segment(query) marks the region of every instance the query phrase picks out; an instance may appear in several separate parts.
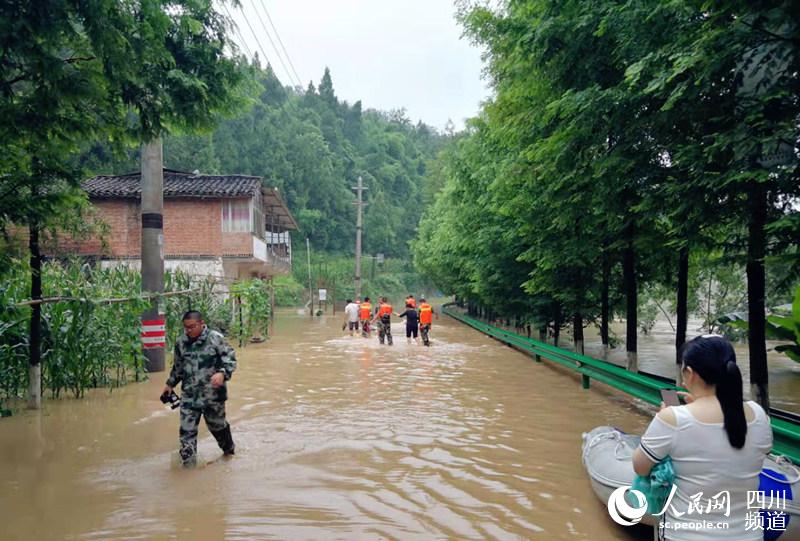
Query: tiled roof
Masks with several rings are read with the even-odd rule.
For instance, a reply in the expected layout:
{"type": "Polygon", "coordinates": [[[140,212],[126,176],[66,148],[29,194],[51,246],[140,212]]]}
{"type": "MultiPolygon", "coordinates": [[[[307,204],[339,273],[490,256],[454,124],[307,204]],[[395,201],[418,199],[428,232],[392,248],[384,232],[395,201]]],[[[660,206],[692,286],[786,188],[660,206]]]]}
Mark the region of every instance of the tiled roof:
{"type": "MultiPolygon", "coordinates": [[[[262,177],[239,175],[212,175],[196,174],[164,169],[163,173],[164,181],[163,192],[165,198],[172,197],[178,198],[191,197],[209,197],[228,198],[252,196],[262,188],[262,177]]],[[[104,199],[129,198],[139,199],[141,195],[141,172],[136,172],[124,175],[102,175],[91,178],[83,182],[82,186],[92,198],[104,199]]]]}

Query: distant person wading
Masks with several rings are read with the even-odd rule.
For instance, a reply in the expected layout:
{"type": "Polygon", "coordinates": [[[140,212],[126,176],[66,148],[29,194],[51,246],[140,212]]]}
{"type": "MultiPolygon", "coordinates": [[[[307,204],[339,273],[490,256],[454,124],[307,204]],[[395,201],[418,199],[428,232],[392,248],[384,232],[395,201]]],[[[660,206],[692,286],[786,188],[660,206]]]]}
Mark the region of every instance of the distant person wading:
{"type": "Polygon", "coordinates": [[[371,332],[370,320],[372,316],[372,308],[369,297],[365,297],[363,301],[359,305],[359,316],[362,332],[362,336],[369,339],[371,332]]]}
{"type": "Polygon", "coordinates": [[[379,334],[378,336],[380,344],[384,345],[384,340],[389,346],[393,345],[393,340],[391,332],[391,317],[393,310],[386,297],[381,297],[379,306],[373,319],[373,323],[377,321],[379,334]]]}
{"type": "Polygon", "coordinates": [[[425,297],[420,297],[419,316],[420,332],[424,346],[430,346],[430,340],[429,335],[432,324],[432,321],[434,312],[432,306],[426,301],[425,297]]]}
{"type": "Polygon", "coordinates": [[[359,326],[359,304],[355,303],[350,299],[347,299],[347,303],[344,310],[345,313],[344,318],[345,318],[344,323],[343,330],[348,329],[350,336],[354,336],[354,331],[357,331],[359,326]]]}
{"type": "Polygon", "coordinates": [[[410,345],[412,337],[417,344],[419,344],[418,332],[419,328],[418,324],[419,320],[418,314],[410,302],[406,302],[406,310],[402,313],[396,315],[400,318],[406,318],[406,333],[407,341],[410,345]]]}

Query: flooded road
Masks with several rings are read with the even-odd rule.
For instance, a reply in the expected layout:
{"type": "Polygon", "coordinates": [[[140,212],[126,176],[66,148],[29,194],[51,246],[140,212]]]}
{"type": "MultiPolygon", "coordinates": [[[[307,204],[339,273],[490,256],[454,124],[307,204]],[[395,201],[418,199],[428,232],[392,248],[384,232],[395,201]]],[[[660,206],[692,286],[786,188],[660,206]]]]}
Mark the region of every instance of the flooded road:
{"type": "Polygon", "coordinates": [[[407,345],[395,323],[396,346],[380,347],[376,341],[341,335],[339,316],[317,319],[283,312],[276,323],[276,337],[238,352],[239,366],[229,387],[228,414],[238,451],[231,461],[218,461],[220,450],[202,423],[198,450],[205,467],[185,472],[176,463],[178,412],[163,409],[158,399],[165,375],[112,392],[98,390],[83,400],[47,400],[42,414],[24,411],[0,421],[0,514],[4,540],[58,540],[187,539],[201,540],[450,539],[650,539],[650,529],[625,529],[614,524],[592,492],[581,462],[581,433],[606,423],[639,433],[650,419],[632,409],[625,398],[582,389],[578,378],[524,356],[446,317],[434,321],[432,348],[407,345]]]}

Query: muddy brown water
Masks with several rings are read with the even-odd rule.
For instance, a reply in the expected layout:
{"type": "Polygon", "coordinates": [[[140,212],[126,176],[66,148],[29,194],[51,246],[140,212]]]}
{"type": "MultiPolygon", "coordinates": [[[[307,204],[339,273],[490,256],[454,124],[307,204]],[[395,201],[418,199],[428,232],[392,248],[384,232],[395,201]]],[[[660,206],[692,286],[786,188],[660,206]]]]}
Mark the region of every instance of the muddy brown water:
{"type": "Polygon", "coordinates": [[[525,356],[445,317],[435,321],[432,348],[407,345],[395,323],[396,345],[380,347],[375,339],[342,336],[339,316],[312,319],[293,313],[281,313],[272,340],[238,351],[239,367],[230,385],[229,415],[238,452],[231,461],[218,461],[220,453],[204,425],[200,429],[199,454],[206,466],[186,472],[176,464],[178,412],[164,409],[158,400],[165,374],[112,392],[97,390],[84,399],[47,400],[41,413],[23,411],[0,422],[0,538],[7,540],[105,540],[166,539],[220,540],[431,539],[650,539],[648,528],[626,529],[614,524],[592,492],[581,462],[581,433],[599,425],[613,425],[638,434],[650,420],[620,395],[582,389],[578,378],[525,356]]]}

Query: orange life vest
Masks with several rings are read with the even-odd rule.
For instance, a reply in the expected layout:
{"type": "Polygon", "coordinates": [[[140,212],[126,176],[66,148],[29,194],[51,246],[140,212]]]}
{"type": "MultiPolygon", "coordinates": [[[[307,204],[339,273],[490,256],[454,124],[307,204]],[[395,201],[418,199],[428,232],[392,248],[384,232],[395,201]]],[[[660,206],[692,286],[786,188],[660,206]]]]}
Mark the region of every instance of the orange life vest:
{"type": "Polygon", "coordinates": [[[364,320],[371,318],[371,303],[367,302],[362,302],[359,306],[359,319],[364,320]]]}
{"type": "Polygon", "coordinates": [[[386,315],[391,315],[392,311],[392,307],[389,303],[384,303],[380,305],[378,312],[378,317],[382,317],[386,315]]]}
{"type": "Polygon", "coordinates": [[[432,309],[431,305],[426,302],[420,305],[419,312],[419,317],[420,323],[424,325],[432,323],[432,309]]]}

